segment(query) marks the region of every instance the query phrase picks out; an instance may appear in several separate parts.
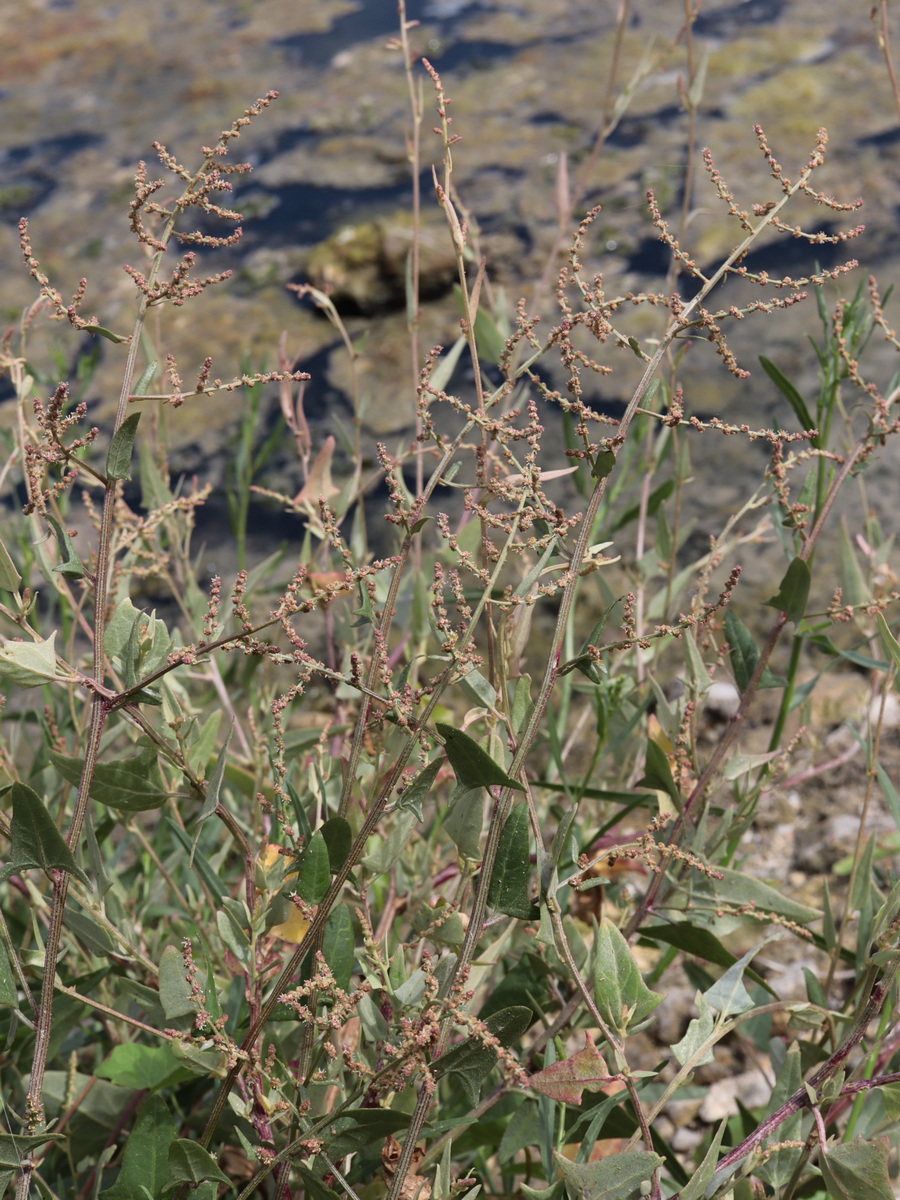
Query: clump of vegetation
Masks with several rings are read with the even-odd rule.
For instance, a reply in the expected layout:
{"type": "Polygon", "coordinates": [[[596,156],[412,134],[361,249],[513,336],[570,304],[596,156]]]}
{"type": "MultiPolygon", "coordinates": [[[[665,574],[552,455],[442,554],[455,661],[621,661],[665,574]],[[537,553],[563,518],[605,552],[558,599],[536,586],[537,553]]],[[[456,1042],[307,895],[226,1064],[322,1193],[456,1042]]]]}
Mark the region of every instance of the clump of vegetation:
{"type": "MultiPolygon", "coordinates": [[[[285,341],[274,369],[220,381],[205,349],[189,372],[153,340],[148,314],[195,302],[225,274],[199,275],[196,248],[232,245],[239,215],[228,207],[234,143],[277,97],[259,99],[189,168],[157,145],[164,179],[139,166],[129,218],[147,265],[126,268],[137,289],[135,324],[127,335],[83,316],[85,280],[68,304],[44,273],[22,222],[22,254],[41,295],[2,345],[18,408],[3,477],[23,516],[9,515],[0,552],[3,844],[0,1000],[4,1061],[1,1177],[18,1195],[182,1198],[217,1195],[408,1200],[523,1194],[531,1200],[737,1195],[891,1197],[889,1157],[897,1127],[900,892],[864,816],[880,795],[900,829],[900,800],[878,755],[900,647],[889,629],[897,594],[887,538],[871,515],[856,540],[838,538],[840,581],[816,562],[844,490],[897,431],[897,379],[879,388],[863,361],[875,329],[899,349],[874,280],[830,307],[825,295],[854,263],[817,270],[815,246],[854,239],[856,208],[818,190],[827,137],[821,129],[805,162],[784,169],[758,127],[762,169],[756,202],[743,204],[704,152],[709,187],[734,233],[733,249],[713,271],[697,266],[684,235],[647,196],[652,220],[674,263],[665,292],[610,295],[589,259],[593,221],[560,171],[560,227],[573,217],[550,320],[523,299],[511,312],[494,293],[453,182],[451,120],[441,78],[425,63],[435,90],[441,163],[434,184],[456,258],[462,317],[458,343],[419,354],[416,244],[407,285],[416,439],[400,451],[377,445],[377,494],[357,426],[342,439],[350,470],[335,471],[336,437],[315,444],[285,341]],[[868,786],[846,889],[815,904],[758,878],[748,857],[755,816],[786,781],[798,785],[806,714],[827,671],[843,664],[868,674],[877,703],[858,733],[868,786]],[[821,314],[818,396],[807,398],[765,357],[785,410],[776,428],[695,416],[679,381],[682,348],[699,338],[739,382],[746,373],[727,341],[734,321],[772,319],[813,292],[821,314]],[[209,491],[169,475],[164,427],[181,409],[242,388],[251,395],[231,483],[240,566],[233,579],[197,579],[190,548],[193,522],[209,491]],[[299,491],[274,498],[299,519],[290,577],[275,589],[276,563],[245,567],[261,388],[274,384],[298,461],[299,491]],[[43,392],[28,362],[44,316],[113,342],[125,359],[114,429],[102,434],[65,381],[43,392]],[[723,436],[762,443],[769,465],[699,555],[690,553],[691,452],[714,456],[723,436]],[[768,1096],[709,1126],[693,1117],[715,1061],[758,1063],[768,1096]],[[739,584],[744,553],[765,533],[784,553],[765,611],[749,611],[739,584]],[[747,251],[772,235],[808,240],[811,267],[802,279],[752,272],[747,251]],[[806,994],[780,993],[762,959],[799,946],[806,994]],[[711,687],[727,682],[734,700],[717,730],[704,717],[711,687]],[[611,416],[597,396],[610,373],[631,393],[624,413],[611,416]],[[762,694],[775,697],[770,737],[760,747],[750,725],[762,694]],[[565,434],[557,457],[543,435],[552,423],[565,434]],[[822,208],[845,228],[824,233],[815,219],[822,208]],[[655,1038],[666,1011],[679,1037],[655,1038]]],[[[404,16],[400,42],[409,66],[415,180],[422,114],[404,16]]],[[[306,291],[355,349],[328,294],[306,286],[306,291]]]]}

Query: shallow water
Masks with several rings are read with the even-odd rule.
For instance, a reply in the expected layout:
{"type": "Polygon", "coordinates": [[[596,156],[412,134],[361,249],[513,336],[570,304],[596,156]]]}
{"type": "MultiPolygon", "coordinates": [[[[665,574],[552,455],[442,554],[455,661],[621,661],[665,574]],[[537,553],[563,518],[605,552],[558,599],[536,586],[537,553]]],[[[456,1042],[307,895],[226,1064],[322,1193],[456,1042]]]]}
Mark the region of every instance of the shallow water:
{"type": "MultiPolygon", "coordinates": [[[[112,328],[128,327],[134,291],[120,264],[138,258],[126,226],[134,161],[153,157],[153,137],[186,158],[256,96],[275,86],[283,96],[242,138],[239,151],[257,167],[235,198],[250,209],[233,288],[164,318],[157,335],[189,373],[213,346],[219,375],[240,370],[242,362],[271,366],[281,330],[316,368],[307,396],[321,426],[348,412],[346,364],[328,327],[284,291],[285,282],[302,278],[307,249],[342,223],[405,205],[410,194],[405,83],[398,53],[385,47],[397,24],[393,0],[353,4],[344,0],[267,0],[266,4],[170,1],[156,6],[125,0],[100,6],[79,1],[0,10],[0,65],[6,90],[0,95],[0,233],[0,310],[10,322],[34,294],[17,262],[16,220],[25,212],[38,255],[65,295],[88,274],[88,307],[112,328]]],[[[588,151],[605,94],[616,5],[589,0],[523,0],[476,4],[436,0],[408,5],[414,45],[441,66],[461,142],[455,149],[456,187],[481,224],[494,280],[504,285],[511,302],[540,275],[555,226],[553,193],[559,154],[567,152],[574,172],[588,151]]],[[[695,30],[695,55],[709,57],[696,146],[708,143],[743,204],[770,185],[751,128],[759,120],[784,164],[804,162],[820,123],[831,129],[831,157],[821,185],[846,198],[866,195],[869,233],[852,251],[879,270],[883,288],[899,273],[894,247],[900,160],[897,119],[867,14],[858,1],[746,0],[730,4],[706,3],[695,30]]],[[[686,123],[676,93],[684,56],[677,51],[643,82],[587,185],[587,200],[604,204],[588,252],[606,273],[609,290],[660,287],[668,263],[646,215],[643,192],[652,186],[668,214],[676,214],[686,177],[686,123]]],[[[403,438],[414,405],[405,354],[405,317],[349,318],[352,333],[368,333],[364,372],[369,427],[383,437],[403,438]]],[[[704,346],[693,348],[683,371],[692,412],[727,416],[751,411],[753,423],[769,423],[781,403],[760,370],[740,389],[704,346]]],[[[811,306],[740,328],[734,342],[743,365],[753,368],[761,350],[776,360],[807,394],[815,387],[816,365],[804,337],[816,322],[811,306]]],[[[181,410],[176,427],[180,466],[222,482],[233,436],[235,409],[232,402],[181,410]]],[[[730,438],[698,456],[697,471],[708,470],[709,520],[730,507],[760,466],[759,451],[730,438]]],[[[681,5],[636,1],[619,77],[628,78],[654,35],[659,43],[676,31],[681,5]]],[[[700,263],[714,262],[731,240],[698,167],[690,239],[700,263]]],[[[426,306],[421,344],[450,343],[459,318],[451,301],[426,306]]],[[[107,344],[89,396],[95,413],[109,412],[121,360],[107,344]]],[[[754,250],[754,265],[798,273],[806,248],[790,240],[754,250]]],[[[878,467],[886,513],[897,504],[894,459],[878,467]]],[[[613,404],[628,396],[627,377],[602,391],[613,404]]],[[[424,175],[438,149],[424,121],[424,175]]],[[[291,461],[275,463],[279,486],[291,489],[291,461]]],[[[34,351],[52,379],[50,357],[35,344],[34,351]]],[[[894,369],[885,356],[880,382],[894,369]]]]}

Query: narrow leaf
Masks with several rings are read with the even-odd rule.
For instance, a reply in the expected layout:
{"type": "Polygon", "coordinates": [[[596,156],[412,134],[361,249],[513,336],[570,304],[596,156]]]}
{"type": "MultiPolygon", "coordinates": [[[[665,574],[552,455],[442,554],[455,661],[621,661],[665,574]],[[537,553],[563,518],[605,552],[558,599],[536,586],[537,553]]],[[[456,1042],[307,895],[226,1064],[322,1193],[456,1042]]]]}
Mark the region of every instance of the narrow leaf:
{"type": "Polygon", "coordinates": [[[131,393],[132,396],[142,396],[146,394],[152,381],[158,370],[158,362],[154,361],[148,364],[137,381],[131,393]]]}
{"type": "Polygon", "coordinates": [[[14,592],[18,590],[21,582],[21,577],[4,543],[0,539],[0,588],[7,591],[14,592]]]}
{"type": "Polygon", "coordinates": [[[751,876],[732,868],[722,867],[717,869],[718,878],[713,883],[716,896],[727,903],[745,909],[747,915],[752,914],[758,921],[766,921],[770,913],[801,925],[807,926],[822,917],[821,911],[792,900],[782,892],[751,876]]]}
{"type": "Polygon", "coordinates": [[[530,862],[528,805],[526,801],[522,801],[512,809],[501,833],[495,863],[488,890],[488,904],[493,908],[507,915],[525,920],[534,919],[538,914],[537,906],[532,904],[529,889],[530,862]]]}
{"type": "Polygon", "coordinates": [[[759,361],[765,371],[781,393],[789,403],[803,430],[807,431],[815,429],[816,425],[801,395],[795,386],[783,373],[774,362],[765,356],[759,355],[759,361]]]}
{"type": "Polygon", "coordinates": [[[877,620],[881,641],[890,658],[893,662],[896,669],[900,669],[900,644],[891,632],[882,613],[877,614],[877,620]]]}
{"type": "Polygon", "coordinates": [[[663,750],[652,738],[648,738],[646,746],[645,774],[634,786],[650,788],[665,792],[672,800],[677,810],[681,811],[683,801],[678,788],[673,778],[667,757],[663,750]]]}
{"type": "Polygon", "coordinates": [[[329,889],[330,882],[330,863],[328,849],[321,831],[316,831],[305,848],[298,864],[296,891],[301,898],[311,904],[319,904],[329,889]]]}
{"type": "MultiPolygon", "coordinates": [[[[675,480],[670,479],[661,484],[651,492],[647,500],[646,511],[647,516],[654,516],[661,504],[671,496],[675,489],[675,480]]],[[[638,518],[641,512],[640,504],[635,504],[628,509],[604,532],[610,535],[638,518]]]]}
{"type": "Polygon", "coordinates": [[[349,988],[355,957],[354,947],[353,926],[349,911],[345,905],[339,905],[330,913],[324,929],[322,951],[324,958],[334,977],[338,987],[344,990],[349,988]]]}
{"type": "Polygon", "coordinates": [[[219,796],[224,776],[228,749],[234,728],[234,719],[232,715],[231,725],[209,776],[202,806],[197,818],[197,827],[191,845],[189,860],[189,866],[193,866],[194,857],[201,832],[202,823],[214,814],[219,802],[219,796]]]}
{"type": "Polygon", "coordinates": [[[108,478],[114,480],[131,480],[131,462],[134,442],[141,415],[140,411],[135,411],[125,418],[111,439],[108,449],[106,463],[106,473],[108,478]]]}
{"type": "Polygon", "coordinates": [[[191,856],[191,864],[212,895],[218,901],[228,894],[221,880],[206,856],[200,851],[194,848],[187,834],[171,818],[167,818],[168,830],[174,834],[183,847],[191,856]]]}
{"type": "Polygon", "coordinates": [[[58,573],[67,579],[79,579],[85,577],[85,570],[75,550],[68,532],[65,528],[50,512],[45,514],[45,518],[52,529],[57,540],[62,561],[53,567],[53,571],[58,573]]]}

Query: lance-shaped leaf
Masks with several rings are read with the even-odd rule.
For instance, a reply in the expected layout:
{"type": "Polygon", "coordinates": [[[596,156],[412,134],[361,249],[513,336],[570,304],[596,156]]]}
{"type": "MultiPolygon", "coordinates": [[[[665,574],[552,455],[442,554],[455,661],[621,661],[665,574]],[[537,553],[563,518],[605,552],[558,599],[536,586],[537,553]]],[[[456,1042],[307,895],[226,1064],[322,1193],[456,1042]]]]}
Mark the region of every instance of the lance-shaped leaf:
{"type": "MultiPolygon", "coordinates": [[[[745,691],[759,660],[759,651],[749,630],[729,608],[725,617],[725,630],[728,641],[730,658],[737,685],[741,692],[745,691]]],[[[786,681],[774,675],[767,666],[763,669],[759,684],[760,688],[782,687],[786,686],[786,681]]]]}
{"type": "Polygon", "coordinates": [[[437,723],[436,728],[444,740],[447,756],[460,784],[469,789],[494,786],[507,787],[524,792],[524,787],[504,771],[469,735],[445,723],[437,723]]]}
{"type": "MultiPolygon", "coordinates": [[[[120,1170],[115,1184],[100,1194],[100,1200],[130,1200],[134,1196],[140,1196],[144,1187],[153,1198],[160,1195],[169,1178],[169,1149],[175,1138],[174,1122],[162,1098],[152,1094],[145,1101],[137,1121],[126,1142],[120,1170]]],[[[168,1050],[169,1075],[177,1066],[168,1050]]],[[[152,1048],[132,1046],[128,1049],[147,1051],[152,1048]]],[[[134,1087],[151,1086],[146,1083],[137,1083],[134,1087]]],[[[156,1051],[163,1051],[163,1047],[152,1047],[156,1051]]]]}
{"type": "Polygon", "coordinates": [[[112,480],[131,480],[131,464],[134,442],[141,415],[140,411],[136,411],[127,416],[111,439],[107,453],[106,468],[107,477],[112,480]]]}
{"type": "Polygon", "coordinates": [[[319,904],[327,892],[331,881],[330,872],[330,860],[327,846],[321,831],[317,829],[305,848],[299,861],[296,888],[297,894],[304,900],[313,904],[319,904]]]}
{"type": "Polygon", "coordinates": [[[52,817],[35,791],[17,780],[12,787],[11,847],[9,860],[0,872],[0,881],[27,869],[62,870],[75,876],[89,887],[90,879],[76,864],[73,854],[60,833],[52,817]]]}
{"type": "Polygon", "coordinates": [[[793,383],[788,379],[774,362],[765,356],[759,355],[759,361],[770,378],[791,406],[803,430],[807,431],[816,430],[816,424],[811,415],[803,398],[793,383]]]}
{"type": "Polygon", "coordinates": [[[805,611],[810,589],[811,573],[807,562],[796,556],[790,564],[781,582],[778,593],[765,603],[786,614],[788,619],[796,623],[802,619],[805,611]]]}
{"type": "Polygon", "coordinates": [[[526,801],[522,801],[513,808],[502,829],[488,892],[488,904],[493,908],[508,915],[525,920],[536,918],[539,910],[531,901],[529,890],[530,867],[528,806],[526,801]]]}
{"type": "Polygon", "coordinates": [[[677,810],[681,811],[683,804],[681,795],[672,775],[669,763],[664,751],[652,738],[648,738],[646,747],[645,766],[644,776],[636,783],[635,787],[645,787],[664,792],[670,797],[677,810]]]}
{"type": "Polygon", "coordinates": [[[324,930],[322,951],[326,962],[332,973],[338,987],[345,990],[349,988],[355,956],[352,919],[346,905],[339,905],[330,913],[324,930]]]}
{"type": "Polygon", "coordinates": [[[188,865],[193,866],[194,858],[201,833],[202,823],[210,818],[215,812],[219,802],[219,796],[224,777],[228,749],[234,728],[234,719],[232,715],[231,725],[221,748],[217,756],[212,770],[207,780],[206,794],[197,819],[197,827],[192,842],[188,865]]]}
{"type": "Polygon", "coordinates": [[[482,788],[468,788],[460,782],[455,789],[443,821],[444,828],[457,845],[460,855],[474,863],[481,857],[480,846],[480,838],[483,822],[484,802],[482,788]]]}
{"type": "Polygon", "coordinates": [[[586,1032],[586,1046],[567,1059],[558,1061],[531,1076],[527,1082],[531,1088],[555,1101],[573,1105],[581,1105],[583,1091],[598,1092],[618,1078],[610,1075],[605,1061],[595,1044],[590,1032],[586,1032]]]}
{"type": "Polygon", "coordinates": [[[896,668],[900,671],[900,644],[893,635],[883,615],[879,612],[876,617],[878,625],[879,633],[883,646],[893,662],[896,668]]]}
{"type": "Polygon", "coordinates": [[[603,918],[595,937],[594,994],[598,1009],[605,1022],[614,1030],[623,1030],[642,1021],[666,998],[663,994],[654,992],[646,986],[630,949],[622,933],[608,918],[603,918]]]}
{"type": "Polygon", "coordinates": [[[0,539],[0,588],[7,591],[14,592],[18,590],[21,582],[21,577],[4,543],[0,539]]]}
{"type": "MultiPolygon", "coordinates": [[[[162,807],[168,796],[159,765],[156,747],[147,746],[131,759],[98,764],[95,768],[90,790],[91,798],[104,805],[126,812],[139,812],[162,807]]],[[[64,778],[77,786],[81,777],[83,760],[50,750],[49,755],[55,767],[64,778]]]]}
{"type": "Polygon", "coordinates": [[[53,567],[53,571],[58,573],[67,579],[77,579],[85,577],[85,570],[75,550],[68,532],[62,524],[50,513],[46,513],[45,518],[52,528],[58,543],[62,561],[53,567]]]}

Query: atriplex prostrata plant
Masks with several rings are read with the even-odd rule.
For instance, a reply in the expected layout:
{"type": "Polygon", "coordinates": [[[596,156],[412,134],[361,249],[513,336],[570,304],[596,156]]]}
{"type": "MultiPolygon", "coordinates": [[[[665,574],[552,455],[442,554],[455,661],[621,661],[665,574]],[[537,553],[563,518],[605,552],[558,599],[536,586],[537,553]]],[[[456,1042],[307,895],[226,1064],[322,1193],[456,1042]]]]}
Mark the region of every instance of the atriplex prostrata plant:
{"type": "MultiPolygon", "coordinates": [[[[43,273],[22,223],[22,252],[42,295],[2,352],[18,396],[18,426],[4,477],[21,470],[28,501],[0,559],[6,728],[2,761],[9,804],[0,976],[6,1050],[1,1170],[26,1195],[214,1197],[222,1184],[249,1195],[443,1200],[453,1194],[601,1197],[830,1194],[890,1196],[884,1133],[894,1130],[899,891],[884,884],[873,841],[860,841],[841,914],[800,903],[742,870],[742,841],[759,806],[790,773],[802,735],[787,720],[812,691],[800,669],[809,648],[881,675],[884,697],[900,652],[881,613],[897,595],[877,522],[866,523],[867,577],[849,542],[841,547],[843,584],[818,603],[814,556],[843,487],[897,428],[892,396],[865,379],[859,359],[875,326],[892,338],[876,288],[824,314],[816,414],[773,362],[765,366],[791,410],[777,429],[690,416],[676,352],[687,338],[709,341],[734,377],[745,373],[727,343],[728,322],[791,307],[853,264],[791,280],[752,272],[745,257],[760,237],[778,232],[822,245],[858,234],[806,232],[782,215],[804,197],[840,215],[853,211],[813,187],[827,144],[822,130],[806,163],[789,178],[756,129],[774,193],[743,209],[706,154],[706,170],[739,240],[715,271],[699,268],[649,196],[651,218],[680,268],[668,293],[611,296],[585,267],[594,213],[580,222],[557,284],[558,318],[545,336],[523,300],[512,318],[488,304],[484,264],[472,275],[469,231],[453,187],[449,103],[432,68],[444,163],[434,182],[459,265],[462,337],[420,363],[413,444],[376,448],[391,546],[380,560],[368,551],[373,502],[358,442],[344,484],[332,481],[333,437],[315,447],[285,343],[276,370],[221,383],[206,356],[189,386],[171,356],[147,357],[149,310],[182,305],[225,276],[196,277],[191,249],[171,265],[168,246],[231,243],[187,228],[196,211],[238,221],[214,200],[229,187],[231,141],[276,97],[271,92],[222,134],[194,173],[156,147],[181,191],[172,199],[139,167],[130,224],[151,265],[128,271],[138,290],[137,318],[127,338],[80,316],[85,283],[68,306],[43,273]],[[271,603],[272,563],[201,585],[192,572],[189,530],[206,493],[172,484],[155,432],[144,438],[140,415],[274,382],[302,467],[302,489],[282,502],[301,519],[291,576],[271,603]],[[42,309],[127,348],[119,406],[106,447],[61,383],[49,401],[35,397],[26,344],[42,309]],[[767,476],[693,562],[687,552],[691,443],[741,435],[769,447],[767,476]],[[686,1155],[668,1141],[673,1106],[727,1038],[732,1053],[763,1058],[774,1078],[769,1102],[724,1122],[686,1155]],[[786,555],[762,642],[738,616],[739,547],[770,532],[786,555]],[[778,996],[754,956],[778,934],[807,945],[806,997],[778,996]],[[671,1047],[648,1040],[667,995],[689,981],[698,1011],[671,1047]],[[704,742],[699,715],[713,678],[731,675],[738,704],[717,740],[704,742]],[[762,688],[782,695],[771,745],[757,754],[743,741],[762,688]],[[615,369],[632,391],[623,415],[605,415],[595,383],[615,369]],[[137,605],[147,579],[165,582],[174,601],[161,616],[137,605]],[[662,314],[659,335],[642,342],[629,317],[651,306],[662,314]],[[710,297],[721,284],[756,287],[758,298],[716,307],[710,297]],[[81,555],[69,529],[79,502],[96,531],[81,555]],[[562,459],[551,460],[542,435],[554,421],[568,437],[562,459]],[[469,356],[471,393],[452,389],[454,365],[469,356]],[[786,668],[773,659],[789,624],[793,638],[786,668]],[[141,494],[124,494],[137,447],[141,494]],[[847,414],[847,384],[865,407],[847,414]]],[[[879,722],[858,731],[872,786],[878,781],[900,828],[900,803],[878,762],[879,722]]],[[[329,297],[307,290],[342,329],[329,297]]]]}

